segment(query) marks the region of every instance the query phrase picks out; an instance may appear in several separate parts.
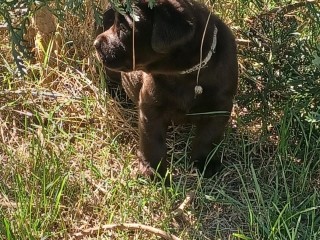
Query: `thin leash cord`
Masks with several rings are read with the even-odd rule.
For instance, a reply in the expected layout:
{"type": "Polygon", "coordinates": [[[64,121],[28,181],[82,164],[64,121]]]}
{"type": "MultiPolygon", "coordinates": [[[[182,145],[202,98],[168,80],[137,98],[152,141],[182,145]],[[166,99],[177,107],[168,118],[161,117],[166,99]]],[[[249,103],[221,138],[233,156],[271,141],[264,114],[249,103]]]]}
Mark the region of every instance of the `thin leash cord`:
{"type": "Polygon", "coordinates": [[[205,27],[202,38],[200,49],[200,63],[199,68],[197,74],[197,85],[199,85],[199,77],[202,66],[203,49],[203,47],[204,40],[206,33],[210,18],[211,14],[211,12],[210,12],[207,19],[205,27]]]}
{"type": "MultiPolygon", "coordinates": [[[[133,51],[132,49],[133,59],[132,59],[133,61],[133,71],[137,70],[136,69],[136,65],[135,52],[135,20],[133,16],[133,23],[132,38],[132,47],[133,51]]],[[[134,3],[132,7],[133,15],[134,16],[135,16],[134,9],[134,3]]]]}

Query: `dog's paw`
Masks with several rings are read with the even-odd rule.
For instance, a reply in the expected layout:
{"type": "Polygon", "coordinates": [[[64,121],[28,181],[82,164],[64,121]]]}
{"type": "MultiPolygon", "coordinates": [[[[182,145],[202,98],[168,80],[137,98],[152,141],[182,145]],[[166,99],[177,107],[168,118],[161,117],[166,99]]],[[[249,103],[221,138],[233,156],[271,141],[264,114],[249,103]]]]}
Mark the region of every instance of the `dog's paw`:
{"type": "Polygon", "coordinates": [[[138,156],[133,163],[133,170],[131,173],[132,176],[135,177],[141,177],[151,179],[155,178],[154,177],[155,173],[152,167],[146,162],[142,160],[138,156]]]}

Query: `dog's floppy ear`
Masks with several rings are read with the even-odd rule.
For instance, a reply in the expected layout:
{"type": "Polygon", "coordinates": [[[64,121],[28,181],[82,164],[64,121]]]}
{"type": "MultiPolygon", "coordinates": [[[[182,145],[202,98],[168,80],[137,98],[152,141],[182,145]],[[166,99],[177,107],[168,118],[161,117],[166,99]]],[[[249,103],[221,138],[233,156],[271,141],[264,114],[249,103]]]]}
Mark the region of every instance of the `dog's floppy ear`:
{"type": "Polygon", "coordinates": [[[95,27],[95,34],[98,35],[107,30],[114,24],[115,16],[115,12],[111,7],[111,5],[108,5],[107,8],[103,14],[102,25],[102,26],[97,24],[97,22],[94,23],[95,27]]]}
{"type": "Polygon", "coordinates": [[[109,5],[105,12],[103,14],[103,27],[104,31],[108,29],[114,24],[115,18],[115,13],[114,9],[112,9],[111,5],[109,5]]]}
{"type": "Polygon", "coordinates": [[[153,50],[160,53],[166,53],[178,46],[183,44],[192,38],[194,34],[194,23],[193,15],[190,8],[186,8],[183,3],[183,1],[179,2],[176,0],[170,0],[166,1],[162,0],[159,4],[154,7],[154,17],[152,37],[151,42],[153,50]]]}

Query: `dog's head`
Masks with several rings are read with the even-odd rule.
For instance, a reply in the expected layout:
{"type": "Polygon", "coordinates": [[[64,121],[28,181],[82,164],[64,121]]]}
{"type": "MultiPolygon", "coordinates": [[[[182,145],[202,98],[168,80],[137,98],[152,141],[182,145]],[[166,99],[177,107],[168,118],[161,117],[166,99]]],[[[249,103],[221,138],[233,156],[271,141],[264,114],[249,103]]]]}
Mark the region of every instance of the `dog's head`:
{"type": "Polygon", "coordinates": [[[127,12],[121,11],[121,13],[110,8],[105,12],[103,21],[106,31],[97,36],[94,44],[101,59],[106,67],[115,71],[132,71],[135,66],[137,70],[144,70],[148,65],[160,59],[188,41],[193,37],[195,29],[194,24],[194,18],[192,12],[192,8],[187,0],[160,0],[156,1],[156,5],[150,8],[147,0],[136,1],[132,12],[127,12]]]}

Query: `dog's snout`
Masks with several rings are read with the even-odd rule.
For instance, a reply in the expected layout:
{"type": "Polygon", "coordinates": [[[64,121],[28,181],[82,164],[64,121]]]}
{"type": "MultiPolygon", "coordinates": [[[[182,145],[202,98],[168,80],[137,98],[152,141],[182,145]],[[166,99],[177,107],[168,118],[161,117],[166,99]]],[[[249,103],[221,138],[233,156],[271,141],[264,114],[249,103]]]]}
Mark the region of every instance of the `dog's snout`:
{"type": "Polygon", "coordinates": [[[101,43],[100,39],[97,38],[97,40],[96,38],[93,44],[96,49],[100,49],[101,45],[101,43]]]}
{"type": "Polygon", "coordinates": [[[102,49],[106,44],[107,39],[106,38],[103,34],[101,34],[97,36],[93,44],[96,49],[98,50],[102,50],[102,49]]]}
{"type": "Polygon", "coordinates": [[[96,49],[99,53],[106,54],[108,51],[108,42],[109,42],[107,37],[103,35],[99,35],[95,40],[93,44],[96,49]]]}

